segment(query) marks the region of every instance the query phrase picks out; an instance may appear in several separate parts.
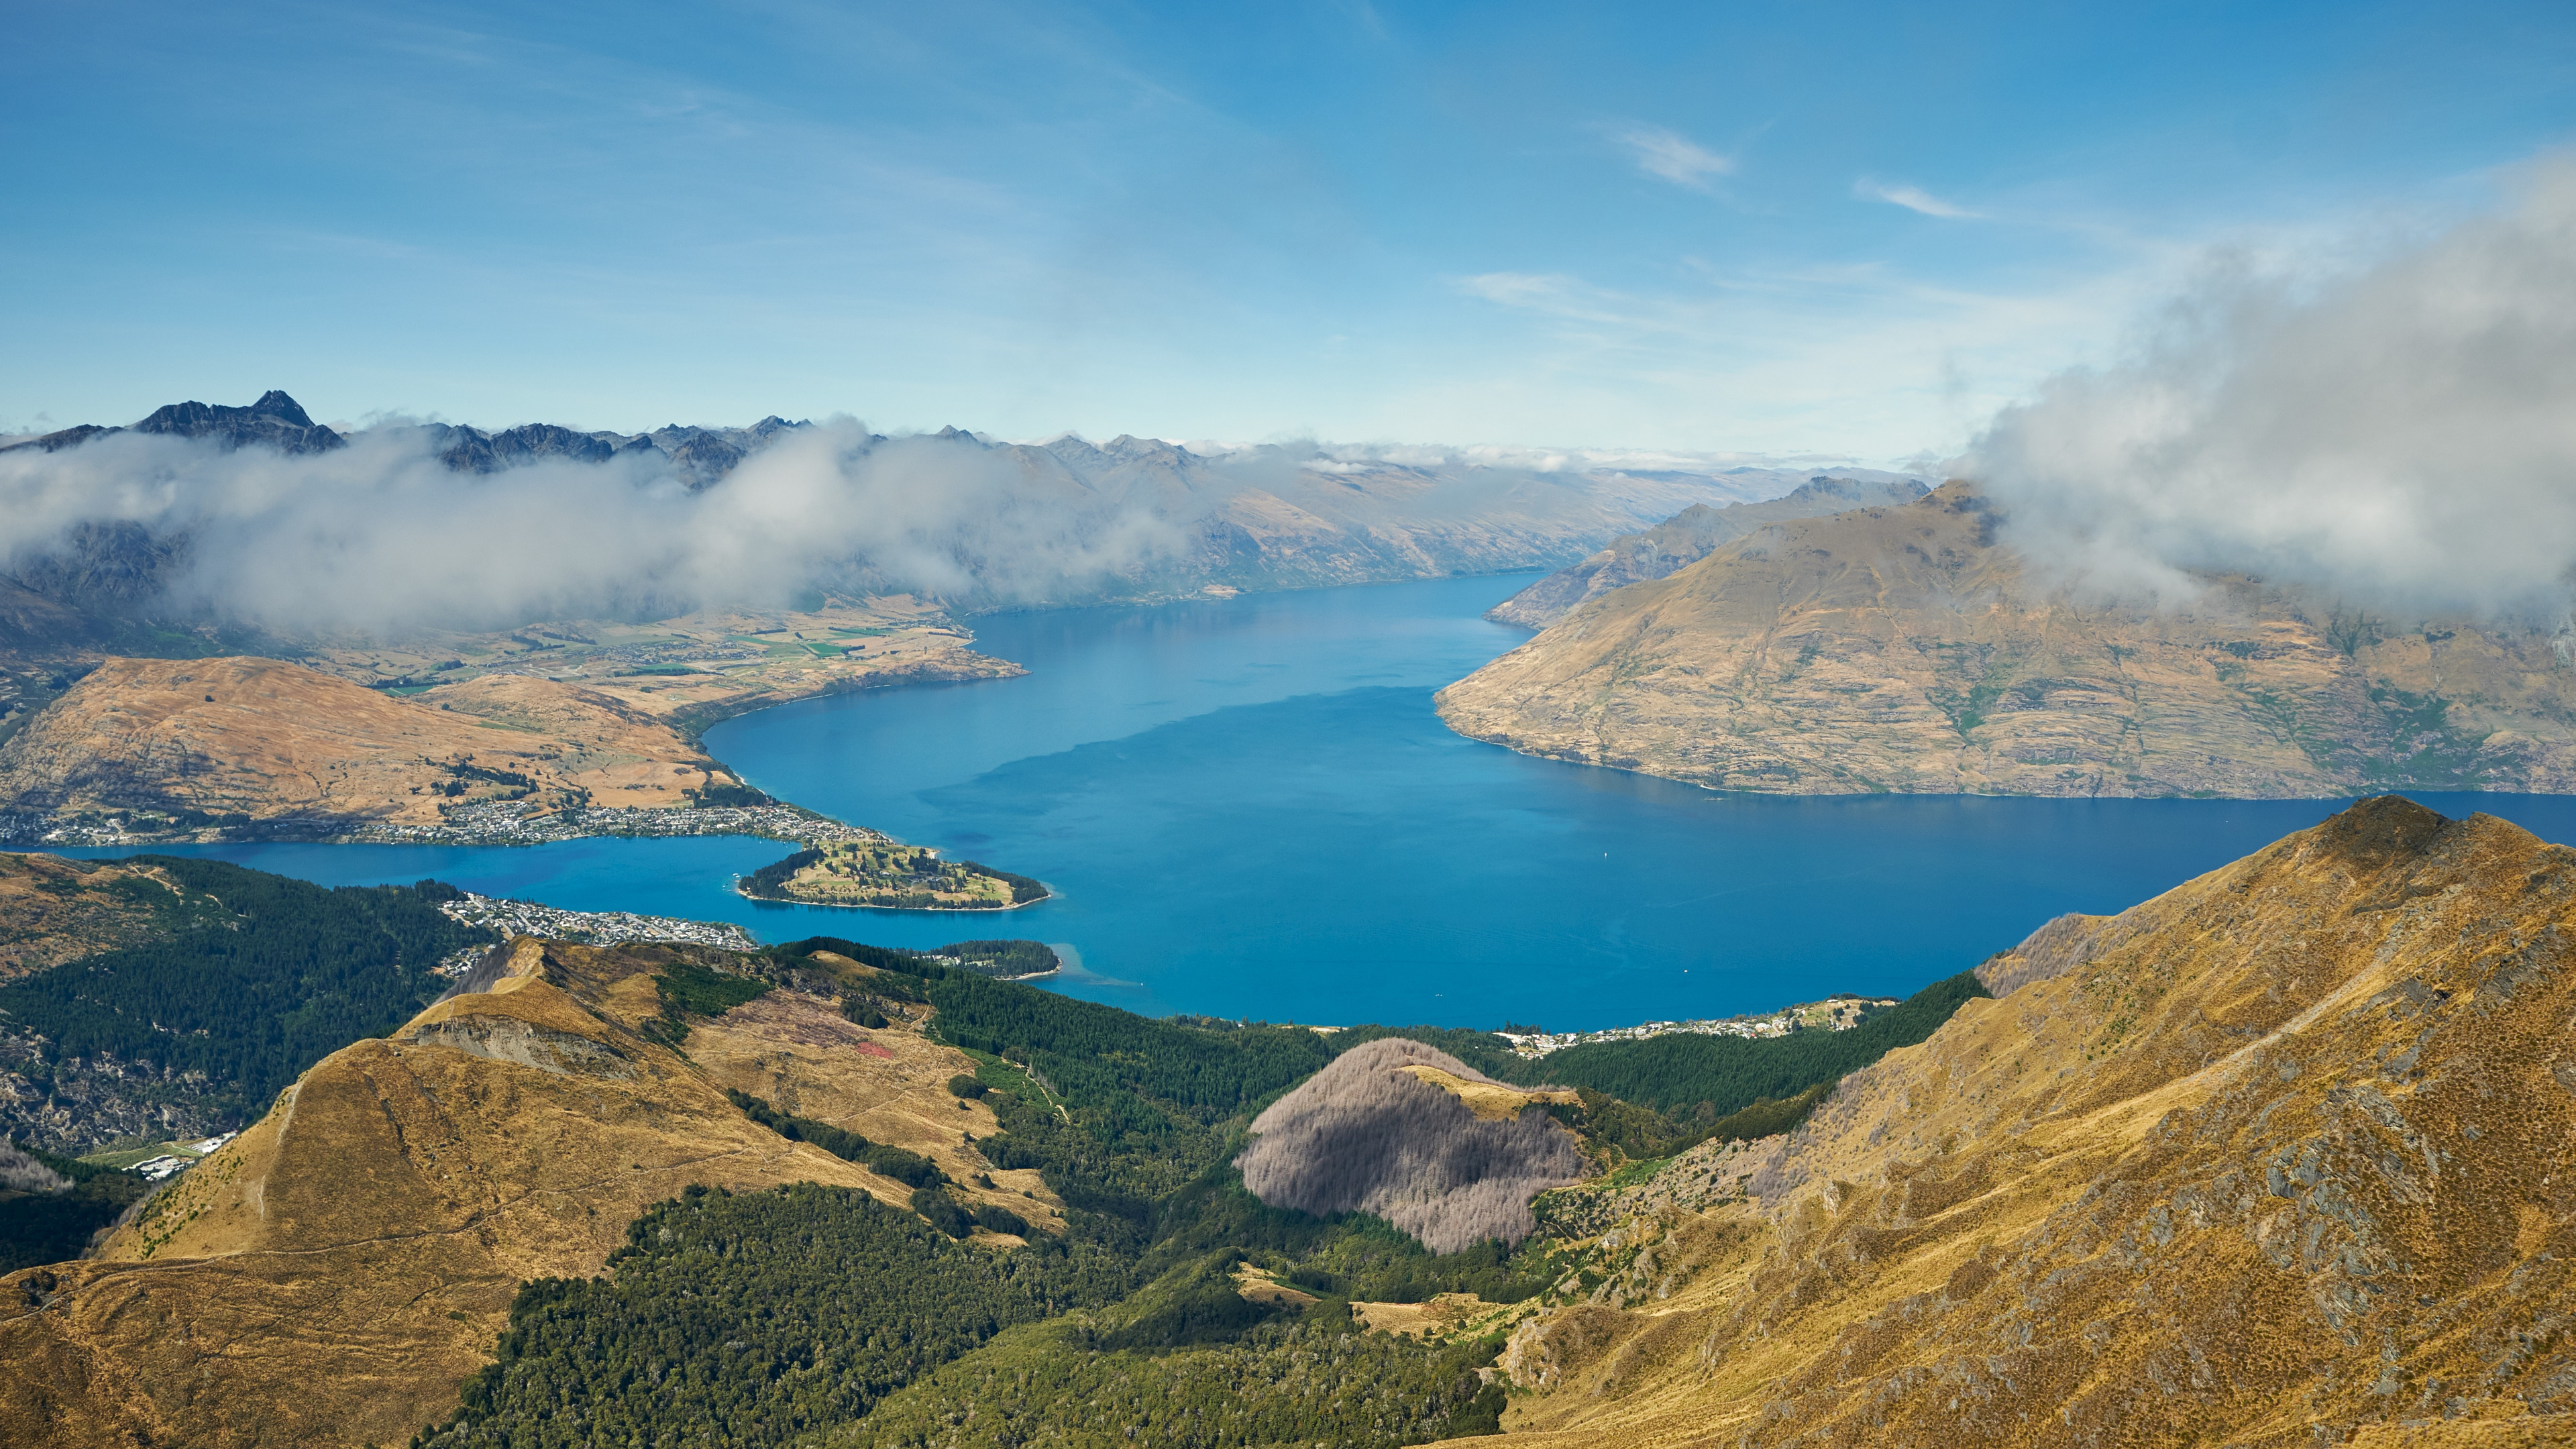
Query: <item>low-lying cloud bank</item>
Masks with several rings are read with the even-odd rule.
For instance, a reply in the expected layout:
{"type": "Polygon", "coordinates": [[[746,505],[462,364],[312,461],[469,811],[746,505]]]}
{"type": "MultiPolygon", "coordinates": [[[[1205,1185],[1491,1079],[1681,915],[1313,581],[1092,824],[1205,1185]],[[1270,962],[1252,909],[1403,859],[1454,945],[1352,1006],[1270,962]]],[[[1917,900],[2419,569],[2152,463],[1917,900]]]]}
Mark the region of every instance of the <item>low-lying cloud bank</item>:
{"type": "Polygon", "coordinates": [[[2566,609],[2576,556],[2576,160],[2534,169],[2507,211],[2471,221],[2412,251],[2304,291],[2286,279],[2222,270],[2172,308],[2132,360],[2107,370],[2067,372],[2045,385],[2033,402],[2000,413],[1963,467],[2010,510],[2006,535],[2038,563],[2116,590],[2150,589],[2178,597],[2198,591],[2183,571],[2239,571],[2321,587],[2392,612],[2478,611],[2553,617],[2566,609]]]}
{"type": "MultiPolygon", "coordinates": [[[[168,617],[210,618],[285,633],[507,628],[545,619],[665,617],[703,607],[778,607],[818,587],[853,594],[912,592],[973,608],[1172,595],[1218,581],[1251,588],[1307,585],[1559,563],[1693,503],[1773,496],[1803,482],[1804,470],[1754,468],[1737,459],[1273,444],[1201,455],[1152,439],[1014,445],[959,432],[888,439],[847,418],[814,425],[765,424],[747,455],[727,450],[718,469],[629,440],[613,450],[557,428],[593,456],[460,453],[456,429],[404,423],[367,428],[301,453],[225,436],[178,437],[138,427],[0,450],[0,568],[44,596],[168,617]]],[[[275,419],[255,410],[216,410],[265,426],[275,419]]],[[[258,406],[303,416],[278,393],[258,406]]]]}
{"type": "MultiPolygon", "coordinates": [[[[532,446],[461,464],[455,430],[402,424],[366,428],[317,451],[133,429],[0,451],[0,567],[47,595],[299,632],[508,627],[545,619],[666,616],[705,606],[786,604],[816,586],[850,593],[915,592],[975,608],[1168,595],[1215,582],[1274,588],[1560,563],[1690,505],[1777,497],[1803,482],[1815,460],[1531,449],[1287,444],[1183,450],[1151,439],[1014,445],[964,434],[887,438],[842,418],[811,427],[766,423],[705,456],[624,441],[579,460],[532,446]]],[[[2224,268],[2169,310],[2123,365],[2064,374],[1994,420],[1963,464],[2007,510],[2009,537],[2042,571],[2117,592],[2196,596],[2195,573],[2249,572],[2394,615],[2465,611],[2563,619],[2576,563],[2576,160],[2534,168],[2510,206],[2372,267],[2316,285],[2224,268]]]]}
{"type": "Polygon", "coordinates": [[[347,448],[303,457],[129,432],[48,454],[29,449],[0,454],[0,554],[21,561],[56,551],[101,524],[132,524],[179,550],[160,576],[164,605],[281,629],[497,628],[544,618],[677,613],[702,604],[780,605],[813,584],[911,589],[1012,601],[1039,598],[1074,581],[1141,567],[1180,546],[1180,530],[1143,508],[1074,508],[1026,493],[1005,458],[932,439],[874,439],[856,422],[836,421],[793,433],[744,461],[718,486],[698,491],[637,461],[543,462],[486,475],[458,473],[439,461],[422,429],[390,428],[357,433],[347,448]]]}

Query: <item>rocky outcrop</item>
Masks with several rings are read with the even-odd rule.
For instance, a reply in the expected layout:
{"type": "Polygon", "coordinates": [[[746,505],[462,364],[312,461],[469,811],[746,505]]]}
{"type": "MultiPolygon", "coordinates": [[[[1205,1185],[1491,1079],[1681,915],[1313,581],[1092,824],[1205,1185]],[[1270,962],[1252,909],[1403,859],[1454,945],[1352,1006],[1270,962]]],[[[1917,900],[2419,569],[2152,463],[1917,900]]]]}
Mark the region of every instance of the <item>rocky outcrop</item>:
{"type": "Polygon", "coordinates": [[[1992,506],[1969,485],[1954,481],[1919,501],[1767,526],[1662,579],[1602,596],[1439,695],[1439,711],[1454,730],[1530,753],[1652,773],[1711,787],[1797,793],[2004,793],[2050,795],[2334,796],[2395,787],[2556,792],[2576,790],[2576,675],[2550,631],[2457,620],[2388,620],[2310,593],[2240,577],[2207,578],[2198,597],[2157,602],[2102,600],[2037,579],[1999,538],[1992,506]]]}
{"type": "Polygon", "coordinates": [[[1536,1227],[1529,1201],[1539,1192],[1579,1180],[1584,1163],[1577,1139],[1522,1090],[1495,1082],[1436,1049],[1409,1040],[1388,1037],[1347,1052],[1262,1113],[1253,1123],[1254,1143],[1236,1160],[1247,1189],[1266,1203],[1319,1215],[1371,1212],[1416,1237],[1436,1253],[1455,1252],[1490,1239],[1516,1244],[1536,1227]]]}
{"type": "Polygon", "coordinates": [[[289,454],[324,452],[346,446],[346,439],[328,427],[315,424],[296,401],[282,390],[270,390],[247,407],[211,405],[193,401],[163,406],[132,426],[135,432],[215,440],[226,447],[265,446],[289,454]]]}
{"type": "Polygon", "coordinates": [[[1855,1075],[1751,1177],[1752,1200],[1624,1228],[1669,1242],[1646,1312],[1592,1304],[1532,1321],[1506,1360],[1544,1373],[1546,1393],[1513,1418],[1534,1445],[1689,1445],[2534,1444],[2576,1438],[2576,1191],[2562,1160],[2576,1123],[2576,1073],[2562,1062],[2576,999],[2576,854],[2487,816],[2452,821],[2402,799],[2380,797],[2112,918],[2066,918],[1997,965],[2010,994],[1969,1003],[1932,1038],[1855,1075]]]}
{"type": "Polygon", "coordinates": [[[1715,507],[1698,503],[1649,530],[1619,538],[1581,562],[1547,576],[1487,612],[1487,619],[1542,630],[1584,603],[1627,585],[1660,579],[1769,523],[1824,515],[1859,507],[1910,502],[1930,491],[1920,480],[1901,478],[1818,475],[1780,499],[1715,507]]]}

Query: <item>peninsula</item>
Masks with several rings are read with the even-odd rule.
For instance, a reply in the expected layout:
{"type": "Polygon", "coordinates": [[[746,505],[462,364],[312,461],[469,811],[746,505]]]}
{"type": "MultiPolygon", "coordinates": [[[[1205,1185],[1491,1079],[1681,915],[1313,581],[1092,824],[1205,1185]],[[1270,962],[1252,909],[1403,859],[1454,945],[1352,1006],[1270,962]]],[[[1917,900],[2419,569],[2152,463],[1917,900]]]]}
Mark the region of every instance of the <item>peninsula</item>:
{"type": "Polygon", "coordinates": [[[1460,734],[1541,756],[1654,774],[1712,788],[1800,794],[1875,792],[2068,796],[2326,797],[2392,788],[2557,792],[2576,788],[2576,677],[2555,626],[2464,618],[2394,618],[2292,585],[2239,576],[2199,578],[2199,596],[2152,601],[2095,598],[2029,565],[2004,536],[2000,509],[1971,484],[1955,480],[1917,501],[1768,524],[1661,578],[1603,592],[1437,696],[1441,718],[1460,734]]]}
{"type": "Polygon", "coordinates": [[[252,655],[183,659],[108,657],[64,668],[37,707],[0,714],[0,842],[100,845],[248,839],[527,845],[594,835],[752,834],[809,844],[874,835],[768,798],[710,757],[699,734],[715,722],[793,699],[907,683],[1011,677],[1019,666],[972,652],[967,634],[934,609],[903,599],[832,603],[818,613],[702,613],[653,625],[559,624],[485,636],[427,634],[395,646],[317,648],[298,663],[252,655]]]}
{"type": "Polygon", "coordinates": [[[1046,899],[1051,892],[1039,881],[970,862],[944,860],[931,848],[905,845],[882,839],[832,842],[798,852],[740,879],[737,888],[745,896],[810,904],[905,910],[1008,910],[1046,899]]]}

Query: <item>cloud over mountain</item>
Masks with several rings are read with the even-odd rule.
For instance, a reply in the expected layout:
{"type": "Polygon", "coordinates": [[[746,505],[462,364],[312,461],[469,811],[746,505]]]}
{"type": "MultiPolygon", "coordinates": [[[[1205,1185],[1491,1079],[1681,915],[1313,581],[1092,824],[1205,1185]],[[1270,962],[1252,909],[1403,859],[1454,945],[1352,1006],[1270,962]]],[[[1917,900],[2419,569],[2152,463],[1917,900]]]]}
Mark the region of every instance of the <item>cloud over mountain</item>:
{"type": "Polygon", "coordinates": [[[0,571],[44,598],[297,631],[507,627],[546,618],[665,617],[707,605],[777,605],[810,588],[932,596],[970,608],[1194,594],[1209,583],[1248,588],[1363,582],[1554,564],[1697,502],[1771,496],[1798,479],[1735,460],[1425,447],[1327,447],[1310,442],[1195,450],[1148,437],[1017,445],[958,430],[890,439],[851,419],[618,435],[534,424],[499,432],[399,422],[341,434],[313,424],[283,392],[244,409],[178,404],[131,428],[77,428],[0,450],[0,571]]]}
{"type": "Polygon", "coordinates": [[[1968,471],[2011,509],[2007,535],[2038,559],[2116,587],[2195,592],[2182,571],[2240,571],[2319,584],[2392,610],[2495,609],[2551,614],[2563,611],[2576,554],[2576,161],[2556,160],[2526,176],[2512,204],[2366,269],[2306,287],[2241,263],[2217,269],[2161,317],[2129,360],[2107,369],[2059,374],[2030,403],[2003,411],[1974,446],[1968,471]]]}

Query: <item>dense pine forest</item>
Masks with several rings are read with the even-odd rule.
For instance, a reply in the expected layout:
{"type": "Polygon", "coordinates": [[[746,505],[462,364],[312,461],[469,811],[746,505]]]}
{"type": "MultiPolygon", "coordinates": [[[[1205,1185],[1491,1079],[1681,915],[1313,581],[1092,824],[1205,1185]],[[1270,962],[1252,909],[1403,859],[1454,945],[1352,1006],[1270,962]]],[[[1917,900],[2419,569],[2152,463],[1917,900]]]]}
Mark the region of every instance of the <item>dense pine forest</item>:
{"type": "Polygon", "coordinates": [[[1963,972],[1928,986],[1897,1006],[1875,1013],[1848,1031],[1807,1030],[1765,1039],[1674,1034],[1633,1041],[1578,1045],[1542,1057],[1538,1072],[1520,1078],[1587,1088],[1691,1122],[1710,1122],[1762,1101],[1792,1098],[1821,1083],[1832,1083],[1895,1049],[1924,1041],[1967,1000],[1989,995],[1971,972],[1963,972]]]}
{"type": "Polygon", "coordinates": [[[495,1363],[467,1382],[454,1419],[419,1436],[423,1446],[509,1446],[514,1449],[667,1442],[715,1446],[774,1445],[856,1417],[908,1380],[977,1346],[1005,1326],[1116,1299],[1130,1286],[1125,1262],[1085,1241],[1000,1253],[953,1242],[905,1209],[876,1202],[863,1190],[805,1185],[739,1195],[695,1187],[637,1219],[605,1278],[532,1282],[519,1293],[495,1363]]]}
{"type": "Polygon", "coordinates": [[[442,883],[333,889],[211,860],[142,856],[187,892],[167,904],[172,930],[165,940],[100,953],[0,986],[0,1018],[13,1033],[39,1035],[49,1043],[40,1060],[23,1069],[34,1092],[48,1091],[53,1063],[102,1056],[206,1078],[202,1101],[238,1123],[254,1115],[305,1069],[349,1042],[399,1026],[446,988],[431,970],[449,952],[499,939],[491,930],[458,924],[436,908],[460,893],[442,883]]]}
{"type": "Polygon", "coordinates": [[[1713,1136],[1763,1137],[1795,1125],[1825,1086],[1894,1049],[1926,1040],[1964,1001],[1987,994],[1969,971],[1936,983],[1846,1031],[1810,1030],[1761,1039],[1683,1034],[1574,1047],[1532,1061],[1494,1033],[1452,1028],[1361,1026],[1326,1035],[1303,1028],[1191,1018],[1160,1020],[943,967],[920,954],[815,937],[772,950],[783,961],[826,950],[922,980],[920,993],[938,1008],[937,1031],[954,1045],[1025,1068],[1072,1117],[1034,1110],[1006,1117],[1007,1139],[986,1149],[1010,1156],[996,1165],[1045,1168],[1050,1184],[1090,1209],[1133,1218],[1224,1153],[1217,1122],[1254,1112],[1337,1056],[1370,1041],[1399,1036],[1429,1044],[1506,1083],[1582,1088],[1593,1131],[1636,1159],[1668,1155],[1713,1136]]]}
{"type": "Polygon", "coordinates": [[[1089,1351],[1096,1334],[1085,1323],[1061,1321],[1010,1330],[982,1350],[893,1395],[871,1415],[822,1439],[832,1449],[1017,1449],[1021,1446],[1118,1449],[1147,1444],[1175,1449],[1212,1449],[1316,1443],[1367,1449],[1499,1431],[1504,1390],[1484,1384],[1476,1371],[1493,1359],[1493,1345],[1474,1343],[1445,1348],[1360,1329],[1344,1304],[1327,1304],[1252,1327],[1231,1343],[1165,1351],[1089,1351]]]}

